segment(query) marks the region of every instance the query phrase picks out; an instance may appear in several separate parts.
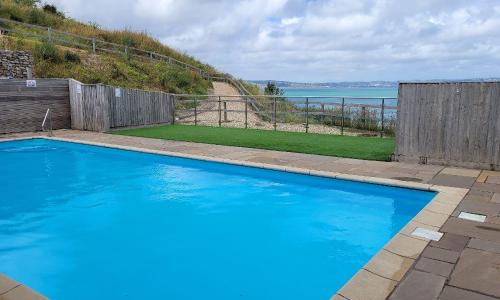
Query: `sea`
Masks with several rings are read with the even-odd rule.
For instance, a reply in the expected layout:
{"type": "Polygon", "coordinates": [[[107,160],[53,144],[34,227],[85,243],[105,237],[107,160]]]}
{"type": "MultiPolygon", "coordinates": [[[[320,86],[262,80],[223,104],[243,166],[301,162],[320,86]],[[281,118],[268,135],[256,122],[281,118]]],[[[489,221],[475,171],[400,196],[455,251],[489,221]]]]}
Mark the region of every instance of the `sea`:
{"type": "Polygon", "coordinates": [[[329,98],[309,99],[309,101],[318,102],[328,102],[341,103],[343,96],[345,99],[345,104],[356,104],[379,105],[381,104],[381,98],[385,98],[385,105],[390,106],[397,106],[397,96],[398,92],[397,87],[337,87],[333,88],[323,87],[313,87],[309,88],[297,87],[281,87],[284,91],[284,96],[287,96],[288,100],[296,102],[301,102],[306,101],[302,98],[293,98],[296,97],[327,97],[329,98]]]}

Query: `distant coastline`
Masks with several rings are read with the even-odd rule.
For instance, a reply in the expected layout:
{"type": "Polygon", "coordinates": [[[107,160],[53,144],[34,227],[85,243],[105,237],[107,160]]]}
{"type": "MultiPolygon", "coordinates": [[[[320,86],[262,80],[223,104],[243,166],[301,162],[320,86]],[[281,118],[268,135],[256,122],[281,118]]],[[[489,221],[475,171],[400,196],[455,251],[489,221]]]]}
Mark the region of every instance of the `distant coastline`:
{"type": "Polygon", "coordinates": [[[393,88],[397,88],[398,82],[390,81],[376,81],[362,82],[364,81],[356,82],[335,82],[313,83],[306,83],[285,81],[263,80],[249,80],[249,82],[256,84],[260,87],[264,87],[268,82],[273,82],[279,87],[285,88],[289,87],[290,88],[357,88],[378,87],[393,88]]]}
{"type": "MultiPolygon", "coordinates": [[[[308,83],[300,82],[283,81],[275,80],[247,80],[247,81],[255,84],[262,88],[269,82],[275,83],[278,87],[283,88],[344,88],[395,88],[397,89],[399,81],[369,81],[337,82],[308,83]]],[[[479,82],[500,81],[500,78],[494,77],[489,78],[471,78],[467,79],[447,80],[438,79],[422,80],[411,80],[412,83],[414,81],[417,82],[421,81],[426,82],[448,82],[452,81],[463,82],[479,82]]]]}

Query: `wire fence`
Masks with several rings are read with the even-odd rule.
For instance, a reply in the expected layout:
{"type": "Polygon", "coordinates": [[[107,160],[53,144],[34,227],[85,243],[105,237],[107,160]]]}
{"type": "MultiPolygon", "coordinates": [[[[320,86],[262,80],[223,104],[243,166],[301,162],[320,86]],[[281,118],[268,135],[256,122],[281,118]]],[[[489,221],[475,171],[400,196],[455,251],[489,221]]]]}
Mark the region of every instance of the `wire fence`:
{"type": "Polygon", "coordinates": [[[174,95],[175,116],[174,121],[181,124],[264,129],[272,130],[321,133],[345,135],[393,136],[394,132],[397,113],[397,98],[368,98],[346,97],[324,97],[320,96],[310,97],[258,96],[247,97],[238,95],[174,95]]]}
{"type": "Polygon", "coordinates": [[[0,34],[14,34],[20,37],[28,37],[35,40],[57,44],[63,46],[69,46],[97,54],[98,52],[122,55],[132,58],[144,60],[144,59],[176,65],[180,67],[197,73],[207,80],[220,81],[228,83],[237,89],[240,94],[246,96],[252,104],[254,109],[258,109],[255,104],[255,100],[249,91],[237,80],[229,74],[223,74],[215,72],[208,72],[200,68],[176,59],[170,56],[160,54],[155,52],[137,48],[122,44],[113,43],[98,39],[94,37],[89,37],[61,31],[48,27],[21,22],[4,18],[0,18],[0,34]]]}
{"type": "Polygon", "coordinates": [[[95,54],[101,52],[119,54],[125,55],[131,57],[159,61],[180,66],[185,69],[198,73],[208,79],[212,74],[200,68],[176,59],[172,57],[122,44],[113,43],[98,39],[61,31],[48,27],[21,22],[3,18],[0,18],[0,31],[4,34],[15,34],[22,37],[28,37],[36,40],[49,42],[65,46],[70,46],[89,51],[95,54]]]}

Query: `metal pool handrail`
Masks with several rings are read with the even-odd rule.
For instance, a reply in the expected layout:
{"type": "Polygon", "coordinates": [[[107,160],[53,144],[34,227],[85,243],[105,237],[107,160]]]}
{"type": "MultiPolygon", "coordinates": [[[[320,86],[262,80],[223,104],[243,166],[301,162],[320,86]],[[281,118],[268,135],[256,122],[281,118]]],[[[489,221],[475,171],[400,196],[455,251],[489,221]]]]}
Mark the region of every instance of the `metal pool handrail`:
{"type": "Polygon", "coordinates": [[[46,112],[45,116],[42,123],[42,131],[46,132],[45,125],[47,124],[47,120],[49,121],[48,124],[49,125],[48,134],[50,136],[52,136],[52,113],[49,107],[46,112]]]}

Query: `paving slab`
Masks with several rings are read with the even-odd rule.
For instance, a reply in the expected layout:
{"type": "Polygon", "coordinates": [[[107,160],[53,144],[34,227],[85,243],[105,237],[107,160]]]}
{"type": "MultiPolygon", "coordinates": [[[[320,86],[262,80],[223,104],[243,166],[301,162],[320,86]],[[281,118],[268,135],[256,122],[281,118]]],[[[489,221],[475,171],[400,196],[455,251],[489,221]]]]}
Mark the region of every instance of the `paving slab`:
{"type": "Polygon", "coordinates": [[[396,281],[391,280],[381,277],[366,270],[362,269],[337,293],[342,296],[351,300],[381,300],[386,299],[396,286],[396,281]]]}
{"type": "Polygon", "coordinates": [[[445,233],[442,238],[438,241],[431,241],[430,246],[458,252],[462,251],[466,246],[470,239],[469,237],[461,235],[450,233],[445,233]]]}
{"type": "Polygon", "coordinates": [[[458,216],[462,212],[467,212],[477,214],[481,214],[490,217],[498,216],[500,212],[500,203],[496,203],[480,201],[468,200],[463,200],[457,207],[455,211],[453,212],[452,216],[458,216]]]}
{"type": "Polygon", "coordinates": [[[441,231],[447,233],[447,232],[481,239],[500,242],[500,224],[485,223],[481,223],[467,220],[450,217],[446,222],[441,229],[441,231]]]}
{"type": "Polygon", "coordinates": [[[427,246],[428,242],[426,241],[404,235],[398,233],[384,248],[389,251],[396,254],[409,258],[416,259],[425,247],[427,246]]]}
{"type": "Polygon", "coordinates": [[[425,257],[421,257],[417,262],[414,268],[418,270],[426,272],[445,277],[448,277],[451,273],[453,269],[454,265],[454,264],[431,259],[425,257]]]}
{"type": "Polygon", "coordinates": [[[474,177],[464,176],[453,175],[441,174],[441,173],[437,175],[428,183],[439,185],[450,186],[455,187],[466,188],[470,188],[474,184],[476,180],[474,177]]]}
{"type": "Polygon", "coordinates": [[[473,177],[475,178],[479,176],[481,172],[480,170],[469,169],[450,167],[446,167],[439,173],[442,174],[453,175],[460,176],[473,177]]]}
{"type": "Polygon", "coordinates": [[[364,268],[369,271],[383,277],[397,281],[400,281],[413,264],[414,260],[409,258],[403,257],[385,250],[381,250],[366,264],[364,268]]]}
{"type": "Polygon", "coordinates": [[[500,171],[495,171],[483,170],[479,176],[478,175],[477,181],[480,182],[485,182],[489,176],[495,176],[500,177],[500,171]]]}
{"type": "Polygon", "coordinates": [[[450,285],[461,288],[500,298],[500,254],[488,252],[480,250],[466,248],[462,253],[460,259],[455,268],[451,276],[450,285]]]}
{"type": "Polygon", "coordinates": [[[471,248],[486,251],[500,254],[500,242],[496,242],[492,241],[484,240],[474,238],[469,241],[467,248],[471,248]]]}
{"type": "Polygon", "coordinates": [[[500,184],[500,176],[488,176],[486,180],[486,183],[499,184],[500,184]]]}
{"type": "Polygon", "coordinates": [[[460,253],[458,252],[429,246],[422,253],[422,257],[424,257],[432,259],[450,263],[456,263],[460,255],[460,253]]]}
{"type": "Polygon", "coordinates": [[[500,193],[494,193],[492,197],[491,202],[496,203],[500,203],[500,193]]]}
{"type": "Polygon", "coordinates": [[[420,271],[412,270],[396,289],[389,299],[392,300],[406,300],[410,299],[415,300],[430,300],[437,299],[440,294],[443,287],[446,279],[444,277],[420,271]]]}
{"type": "Polygon", "coordinates": [[[476,182],[472,187],[473,191],[474,190],[486,191],[496,193],[500,193],[500,185],[498,184],[486,183],[476,182]]]}
{"type": "Polygon", "coordinates": [[[0,274],[0,295],[4,294],[5,293],[19,285],[21,284],[13,280],[2,274],[0,274]]]}
{"type": "Polygon", "coordinates": [[[20,285],[3,294],[0,297],[1,300],[47,300],[49,299],[39,294],[27,287],[22,285],[20,285]]]}
{"type": "Polygon", "coordinates": [[[471,201],[476,201],[491,202],[494,193],[490,192],[475,190],[470,190],[468,194],[464,197],[464,200],[471,201]]]}
{"type": "Polygon", "coordinates": [[[439,300],[497,300],[497,298],[495,298],[488,296],[469,291],[450,286],[445,286],[439,298],[439,300]]]}

